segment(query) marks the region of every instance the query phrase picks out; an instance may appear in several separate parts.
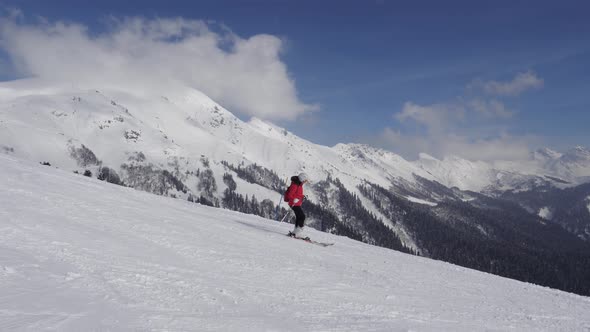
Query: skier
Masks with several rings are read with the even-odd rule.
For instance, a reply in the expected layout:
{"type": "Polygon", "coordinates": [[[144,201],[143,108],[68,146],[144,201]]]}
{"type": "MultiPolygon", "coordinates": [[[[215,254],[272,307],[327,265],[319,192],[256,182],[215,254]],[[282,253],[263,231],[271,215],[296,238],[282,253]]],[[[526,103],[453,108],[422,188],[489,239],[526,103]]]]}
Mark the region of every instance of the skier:
{"type": "Polygon", "coordinates": [[[304,229],[305,215],[301,207],[302,204],[305,197],[303,193],[303,185],[308,182],[308,177],[306,173],[302,173],[297,176],[291,177],[291,184],[287,190],[285,194],[285,199],[294,212],[296,217],[294,230],[291,232],[289,232],[289,236],[300,238],[304,238],[302,234],[304,229]]]}

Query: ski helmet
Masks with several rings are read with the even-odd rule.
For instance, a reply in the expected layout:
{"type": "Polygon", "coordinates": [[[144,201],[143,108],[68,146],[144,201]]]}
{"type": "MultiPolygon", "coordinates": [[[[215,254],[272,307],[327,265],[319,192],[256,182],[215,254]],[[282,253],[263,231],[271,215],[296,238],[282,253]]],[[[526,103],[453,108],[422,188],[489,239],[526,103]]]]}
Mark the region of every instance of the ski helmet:
{"type": "Polygon", "coordinates": [[[300,173],[298,176],[299,180],[302,182],[304,182],[308,180],[308,177],[306,173],[300,173]]]}

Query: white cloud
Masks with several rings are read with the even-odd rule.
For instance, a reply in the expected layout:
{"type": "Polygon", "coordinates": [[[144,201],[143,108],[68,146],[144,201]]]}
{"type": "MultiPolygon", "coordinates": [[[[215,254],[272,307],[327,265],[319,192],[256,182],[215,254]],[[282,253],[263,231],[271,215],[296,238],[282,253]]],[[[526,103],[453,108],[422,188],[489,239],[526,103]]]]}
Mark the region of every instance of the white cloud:
{"type": "Polygon", "coordinates": [[[405,102],[401,112],[394,114],[394,117],[401,122],[414,121],[425,126],[425,127],[431,131],[438,131],[445,128],[450,124],[454,122],[460,121],[464,118],[465,110],[463,106],[458,104],[438,104],[423,106],[410,102],[405,102]]]}
{"type": "Polygon", "coordinates": [[[478,98],[467,100],[461,99],[451,103],[440,103],[429,105],[419,105],[411,101],[404,103],[401,112],[394,114],[394,118],[402,123],[415,122],[423,126],[430,132],[435,132],[447,129],[451,127],[457,127],[464,123],[472,121],[478,118],[482,118],[486,120],[502,119],[506,119],[513,116],[513,112],[506,107],[504,103],[495,99],[488,100],[478,98]]]}
{"type": "Polygon", "coordinates": [[[473,160],[491,161],[496,160],[517,160],[529,158],[530,146],[538,142],[538,138],[530,136],[516,136],[508,134],[509,122],[516,114],[502,101],[488,95],[515,96],[529,89],[542,87],[544,81],[531,72],[524,72],[516,75],[514,79],[508,82],[489,82],[475,81],[467,87],[478,92],[474,95],[457,97],[454,102],[445,102],[428,105],[422,105],[409,101],[404,104],[400,112],[392,115],[399,123],[398,129],[385,128],[377,139],[377,144],[390,149],[410,159],[416,158],[421,151],[439,158],[454,155],[473,160]]]}
{"type": "Polygon", "coordinates": [[[385,128],[377,139],[377,144],[393,151],[411,160],[415,159],[421,151],[440,159],[449,156],[458,156],[471,160],[493,161],[504,160],[523,160],[528,158],[530,150],[530,145],[537,139],[533,137],[517,137],[505,134],[500,134],[494,137],[473,139],[465,135],[460,135],[450,132],[425,135],[411,134],[403,134],[401,131],[390,128],[385,128]]]}
{"type": "Polygon", "coordinates": [[[284,42],[275,36],[262,34],[243,39],[229,31],[215,32],[207,23],[198,20],[174,19],[149,19],[141,18],[111,19],[109,23],[112,27],[109,31],[98,35],[89,32],[85,25],[60,22],[48,22],[31,25],[19,24],[14,17],[0,21],[0,47],[9,54],[19,74],[96,88],[106,88],[121,89],[140,94],[165,94],[183,86],[191,87],[200,90],[229,109],[246,115],[275,120],[292,120],[308,111],[315,110],[317,106],[303,103],[298,97],[294,82],[280,56],[284,42]]]}
{"type": "Polygon", "coordinates": [[[509,118],[513,116],[513,112],[506,108],[506,106],[501,102],[495,99],[487,100],[478,99],[474,99],[468,102],[470,108],[474,110],[487,118],[509,118]]]}
{"type": "Polygon", "coordinates": [[[528,90],[541,88],[544,84],[544,80],[531,71],[519,73],[510,81],[505,82],[493,81],[489,81],[485,82],[480,80],[475,81],[469,86],[473,88],[480,88],[487,94],[501,96],[517,96],[528,90]]]}
{"type": "Polygon", "coordinates": [[[532,137],[518,137],[507,134],[504,122],[512,117],[513,113],[501,102],[497,100],[476,99],[466,100],[460,98],[452,103],[441,103],[430,105],[421,105],[411,102],[406,102],[399,113],[394,114],[394,118],[400,122],[400,129],[385,128],[377,139],[379,145],[388,148],[410,159],[414,159],[421,151],[440,158],[451,155],[455,155],[472,160],[515,160],[528,158],[530,144],[536,139],[532,137]],[[412,124],[418,124],[417,128],[412,124]]]}

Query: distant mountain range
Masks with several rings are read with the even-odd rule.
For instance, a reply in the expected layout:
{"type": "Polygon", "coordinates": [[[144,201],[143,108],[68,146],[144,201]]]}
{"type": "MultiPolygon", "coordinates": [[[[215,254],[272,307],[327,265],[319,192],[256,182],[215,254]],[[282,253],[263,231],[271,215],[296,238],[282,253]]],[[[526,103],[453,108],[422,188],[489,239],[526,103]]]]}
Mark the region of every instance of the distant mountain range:
{"type": "Polygon", "coordinates": [[[257,119],[244,122],[200,92],[189,88],[165,95],[142,95],[100,88],[88,90],[33,79],[0,83],[0,152],[158,194],[274,218],[287,212],[283,204],[278,207],[289,176],[305,171],[313,181],[305,191],[309,199],[305,204],[309,225],[324,231],[345,235],[368,243],[448,261],[484,271],[589,295],[590,260],[590,151],[584,147],[576,147],[563,153],[545,149],[534,151],[528,160],[520,162],[497,161],[493,162],[471,161],[457,157],[448,157],[440,160],[424,154],[414,161],[409,161],[392,152],[361,144],[341,144],[331,147],[314,144],[268,122],[257,119]]]}

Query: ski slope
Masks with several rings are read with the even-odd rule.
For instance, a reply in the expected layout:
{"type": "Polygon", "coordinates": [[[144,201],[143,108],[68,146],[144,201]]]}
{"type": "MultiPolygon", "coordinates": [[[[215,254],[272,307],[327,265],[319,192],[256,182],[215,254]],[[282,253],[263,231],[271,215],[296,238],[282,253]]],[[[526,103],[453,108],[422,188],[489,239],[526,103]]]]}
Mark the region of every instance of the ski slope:
{"type": "Polygon", "coordinates": [[[548,331],[585,331],[590,329],[590,298],[583,297],[470,270],[449,264],[413,256],[310,230],[309,235],[314,239],[335,242],[334,246],[325,248],[285,237],[290,225],[132,190],[0,154],[0,331],[105,331],[411,331],[543,330],[548,331]]]}

